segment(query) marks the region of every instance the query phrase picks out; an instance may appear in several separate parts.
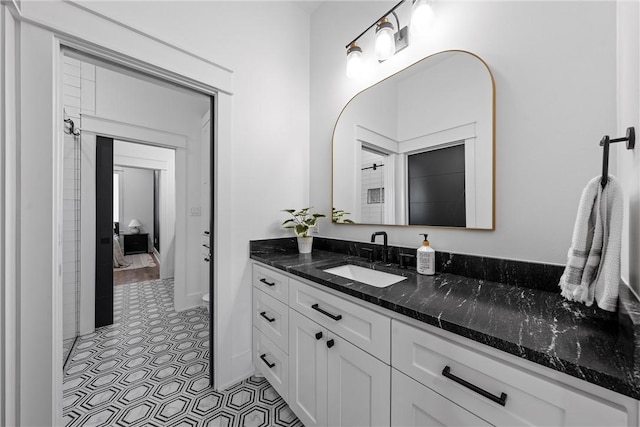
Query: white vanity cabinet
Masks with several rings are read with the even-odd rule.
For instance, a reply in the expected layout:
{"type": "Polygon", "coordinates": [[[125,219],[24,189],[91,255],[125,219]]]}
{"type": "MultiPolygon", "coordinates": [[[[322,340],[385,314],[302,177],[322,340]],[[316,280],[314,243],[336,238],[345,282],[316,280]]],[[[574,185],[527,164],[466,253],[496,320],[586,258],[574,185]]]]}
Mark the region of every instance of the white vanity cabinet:
{"type": "Polygon", "coordinates": [[[306,426],[390,426],[390,318],[367,308],[321,290],[260,264],[253,264],[253,322],[254,362],[257,371],[263,374],[306,426]]]}
{"type": "MultiPolygon", "coordinates": [[[[624,426],[637,424],[630,418],[627,409],[618,402],[608,401],[550,380],[500,360],[493,359],[469,347],[458,344],[421,328],[415,327],[394,319],[392,323],[392,347],[394,376],[392,425],[404,425],[408,403],[399,404],[395,402],[412,395],[419,400],[413,404],[412,411],[427,410],[420,407],[421,398],[416,396],[433,391],[490,424],[498,426],[532,425],[539,426],[624,426]],[[421,385],[401,380],[404,375],[412,378],[421,385]]],[[[469,425],[456,419],[453,424],[443,423],[438,425],[469,425]]],[[[436,420],[438,412],[432,412],[436,420]]]]}
{"type": "Polygon", "coordinates": [[[390,367],[361,349],[310,319],[290,308],[290,318],[289,405],[306,427],[313,426],[388,426],[390,418],[390,367]]]}
{"type": "Polygon", "coordinates": [[[406,317],[330,289],[325,290],[260,264],[254,264],[254,363],[306,426],[432,426],[528,425],[543,426],[639,426],[637,400],[614,392],[406,317]]]}

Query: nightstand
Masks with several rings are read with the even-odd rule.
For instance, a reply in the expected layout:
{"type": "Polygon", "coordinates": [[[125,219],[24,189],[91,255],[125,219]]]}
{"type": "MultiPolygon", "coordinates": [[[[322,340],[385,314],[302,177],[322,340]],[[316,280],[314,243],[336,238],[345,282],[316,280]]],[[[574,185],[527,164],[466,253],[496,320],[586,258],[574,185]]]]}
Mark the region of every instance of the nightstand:
{"type": "Polygon", "coordinates": [[[139,253],[148,253],[148,233],[140,233],[138,234],[123,234],[124,245],[123,246],[124,255],[139,253]]]}

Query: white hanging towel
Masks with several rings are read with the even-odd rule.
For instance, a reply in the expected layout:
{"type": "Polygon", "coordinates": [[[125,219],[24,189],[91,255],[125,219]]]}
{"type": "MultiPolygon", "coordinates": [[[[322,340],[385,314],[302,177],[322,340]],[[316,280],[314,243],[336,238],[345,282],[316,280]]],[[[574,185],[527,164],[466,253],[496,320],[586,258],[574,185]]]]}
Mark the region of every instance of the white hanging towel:
{"type": "Polygon", "coordinates": [[[615,311],[617,307],[618,289],[621,278],[620,267],[623,212],[623,192],[618,180],[609,174],[608,183],[602,189],[600,176],[591,180],[583,190],[574,227],[571,247],[568,253],[568,261],[559,283],[563,296],[569,300],[582,302],[590,307],[595,299],[599,308],[609,311],[615,311]]]}

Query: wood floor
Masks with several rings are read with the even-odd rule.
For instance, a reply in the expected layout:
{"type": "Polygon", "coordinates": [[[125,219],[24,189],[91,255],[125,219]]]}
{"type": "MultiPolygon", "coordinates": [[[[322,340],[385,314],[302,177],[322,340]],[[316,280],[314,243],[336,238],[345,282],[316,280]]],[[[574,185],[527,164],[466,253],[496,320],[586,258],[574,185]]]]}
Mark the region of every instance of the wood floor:
{"type": "Polygon", "coordinates": [[[157,266],[122,271],[118,270],[113,270],[113,281],[114,285],[118,285],[141,282],[151,280],[159,279],[159,263],[154,255],[154,260],[157,266]]]}

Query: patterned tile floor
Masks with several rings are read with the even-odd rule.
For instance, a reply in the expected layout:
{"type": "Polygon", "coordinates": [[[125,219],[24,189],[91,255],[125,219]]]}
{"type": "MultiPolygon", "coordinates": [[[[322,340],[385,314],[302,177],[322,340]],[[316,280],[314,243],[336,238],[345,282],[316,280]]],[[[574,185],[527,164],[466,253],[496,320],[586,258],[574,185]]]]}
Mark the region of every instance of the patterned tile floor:
{"type": "Polygon", "coordinates": [[[209,343],[208,316],[203,307],[176,313],[173,309],[173,280],[155,280],[114,287],[114,324],[97,330],[92,334],[78,338],[64,370],[63,416],[66,426],[303,426],[285,403],[264,378],[251,377],[221,392],[216,392],[209,388],[208,371],[209,343]]]}

